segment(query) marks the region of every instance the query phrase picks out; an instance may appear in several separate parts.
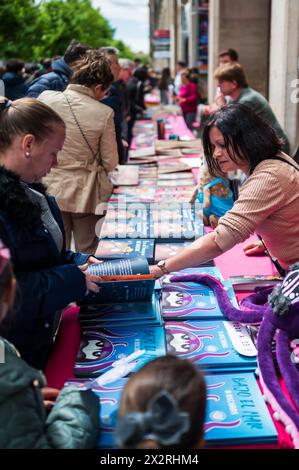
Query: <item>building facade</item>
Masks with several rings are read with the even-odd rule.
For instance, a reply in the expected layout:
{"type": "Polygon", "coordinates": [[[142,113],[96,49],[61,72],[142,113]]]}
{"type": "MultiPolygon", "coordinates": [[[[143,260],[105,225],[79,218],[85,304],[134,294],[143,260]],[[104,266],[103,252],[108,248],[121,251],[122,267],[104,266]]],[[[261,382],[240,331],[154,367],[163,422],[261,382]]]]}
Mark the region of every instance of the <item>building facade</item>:
{"type": "Polygon", "coordinates": [[[293,0],[227,0],[149,0],[151,23],[151,53],[154,67],[160,69],[169,65],[174,72],[177,60],[183,60],[190,66],[198,66],[202,85],[206,89],[209,101],[213,100],[216,85],[213,77],[213,73],[218,64],[218,53],[230,47],[238,51],[240,63],[244,66],[249,84],[267,98],[280,122],[287,132],[293,151],[299,144],[299,0],[293,0]],[[154,58],[155,45],[152,41],[154,30],[169,30],[170,44],[168,58],[154,58]]]}

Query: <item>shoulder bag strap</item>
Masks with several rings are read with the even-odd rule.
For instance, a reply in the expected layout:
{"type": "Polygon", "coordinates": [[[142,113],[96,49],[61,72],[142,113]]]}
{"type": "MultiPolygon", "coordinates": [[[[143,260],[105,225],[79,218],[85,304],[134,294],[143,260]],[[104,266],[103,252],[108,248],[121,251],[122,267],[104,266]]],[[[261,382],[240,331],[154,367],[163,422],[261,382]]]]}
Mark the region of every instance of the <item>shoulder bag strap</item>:
{"type": "Polygon", "coordinates": [[[73,117],[76,124],[85,142],[93,156],[95,160],[97,160],[98,154],[94,152],[94,151],[88,141],[83,131],[75,114],[70,101],[66,93],[63,93],[64,96],[66,101],[68,104],[73,117]]]}

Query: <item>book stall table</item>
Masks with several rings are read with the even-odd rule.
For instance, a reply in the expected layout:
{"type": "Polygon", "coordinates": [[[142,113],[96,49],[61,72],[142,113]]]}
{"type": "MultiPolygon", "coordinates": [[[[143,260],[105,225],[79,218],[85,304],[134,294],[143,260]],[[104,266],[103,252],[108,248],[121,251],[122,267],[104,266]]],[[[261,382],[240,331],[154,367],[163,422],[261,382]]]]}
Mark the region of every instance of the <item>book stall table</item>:
{"type": "MultiPolygon", "coordinates": [[[[80,327],[77,319],[79,310],[79,307],[69,307],[63,314],[60,328],[46,371],[46,375],[49,387],[61,388],[66,381],[74,377],[74,366],[80,341],[80,327]]],[[[251,257],[246,257],[242,249],[242,245],[237,245],[231,250],[220,256],[215,260],[215,264],[220,270],[225,280],[231,275],[260,274],[278,274],[267,256],[251,257]]],[[[290,437],[286,432],[284,427],[276,421],[274,421],[278,434],[278,443],[275,445],[264,445],[263,448],[292,448],[292,443],[290,437]]],[[[236,294],[237,299],[240,300],[251,293],[249,292],[236,294]]],[[[282,383],[282,387],[287,396],[287,390],[282,383]]],[[[268,407],[272,417],[273,413],[270,407],[268,407]]],[[[251,446],[253,448],[261,448],[261,446],[251,446]]],[[[239,446],[247,449],[249,446],[239,446]]]]}
{"type": "MultiPolygon", "coordinates": [[[[46,370],[46,378],[50,387],[61,388],[67,380],[74,378],[74,367],[76,360],[80,342],[80,337],[81,333],[78,319],[79,307],[74,306],[66,309],[63,313],[59,331],[46,370]]],[[[228,280],[229,276],[236,275],[255,275],[259,274],[268,275],[277,275],[277,272],[270,259],[264,255],[249,257],[245,256],[241,243],[227,252],[215,259],[215,265],[220,271],[225,281],[228,280]]],[[[237,449],[243,448],[270,449],[293,448],[291,439],[289,435],[285,430],[284,426],[278,422],[273,420],[278,434],[278,440],[276,444],[259,444],[257,440],[256,444],[229,447],[237,449]]],[[[188,135],[191,141],[194,137],[190,130],[186,127],[182,116],[170,116],[168,121],[171,125],[171,132],[167,133],[174,133],[180,135],[188,135]]],[[[236,292],[237,301],[241,300],[251,292],[236,292]]],[[[193,172],[194,179],[198,182],[199,171],[195,169],[193,172]]],[[[286,388],[282,382],[281,386],[285,394],[288,395],[286,388]]],[[[273,415],[271,408],[267,405],[272,417],[273,415]]],[[[189,158],[195,157],[194,153],[189,158]]],[[[134,140],[132,146],[134,149],[134,140]]]]}

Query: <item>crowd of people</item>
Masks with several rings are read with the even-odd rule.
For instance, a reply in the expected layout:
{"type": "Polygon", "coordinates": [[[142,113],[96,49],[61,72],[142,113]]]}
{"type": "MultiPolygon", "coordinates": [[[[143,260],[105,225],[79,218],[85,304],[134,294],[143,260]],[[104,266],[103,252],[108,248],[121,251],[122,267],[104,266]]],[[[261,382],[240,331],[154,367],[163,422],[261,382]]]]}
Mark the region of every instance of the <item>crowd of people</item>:
{"type": "MultiPolygon", "coordinates": [[[[112,191],[110,174],[118,165],[126,162],[134,124],[145,108],[144,95],[152,85],[147,68],[128,59],[119,59],[117,50],[111,47],[93,48],[73,40],[62,58],[46,61],[43,72],[36,69],[28,80],[23,73],[24,62],[16,60],[8,61],[2,75],[5,97],[1,98],[0,109],[0,339],[5,351],[5,364],[0,364],[0,380],[2,395],[0,402],[0,447],[57,448],[62,447],[91,448],[96,446],[99,423],[99,402],[90,390],[79,391],[77,387],[66,387],[60,392],[47,388],[44,376],[38,369],[45,369],[58,329],[62,311],[70,302],[80,301],[90,292],[98,292],[97,278],[87,272],[88,265],[98,261],[94,255],[103,215],[97,212],[97,205],[108,200],[112,191]],[[72,238],[76,252],[71,251],[72,238]],[[55,407],[47,412],[55,399],[55,407]]],[[[198,116],[209,116],[209,121],[203,131],[204,154],[210,174],[215,176],[239,169],[247,176],[233,207],[219,220],[217,228],[188,246],[181,253],[149,268],[154,277],[199,264],[214,258],[246,239],[255,231],[264,241],[246,247],[248,252],[259,252],[267,248],[278,260],[284,271],[299,259],[299,167],[289,154],[289,142],[268,103],[258,92],[249,87],[236,51],[230,49],[219,54],[219,66],[215,72],[219,87],[213,104],[201,104],[199,75],[196,68],[188,69],[183,61],[178,63],[176,77],[172,79],[170,69],[165,67],[157,84],[163,104],[176,103],[180,105],[187,126],[191,129],[198,116]]],[[[147,364],[130,378],[123,392],[116,433],[119,448],[198,448],[202,446],[206,399],[205,381],[200,371],[189,362],[169,355],[147,364]]]]}

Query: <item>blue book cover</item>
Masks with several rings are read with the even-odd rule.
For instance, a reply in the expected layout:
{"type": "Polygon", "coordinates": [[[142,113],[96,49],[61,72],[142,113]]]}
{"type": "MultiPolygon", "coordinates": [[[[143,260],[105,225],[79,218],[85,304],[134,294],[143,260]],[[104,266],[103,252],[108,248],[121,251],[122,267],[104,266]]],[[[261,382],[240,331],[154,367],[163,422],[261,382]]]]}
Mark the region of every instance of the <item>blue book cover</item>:
{"type": "Polygon", "coordinates": [[[131,203],[125,204],[119,203],[118,206],[109,204],[108,208],[108,212],[101,231],[101,239],[114,238],[156,239],[162,241],[172,240],[177,241],[193,240],[202,236],[204,232],[203,222],[197,213],[199,208],[188,203],[175,203],[173,207],[168,203],[167,206],[158,204],[131,203]],[[109,215],[109,207],[113,208],[109,215]]]}
{"type": "Polygon", "coordinates": [[[197,211],[199,208],[187,203],[179,204],[181,203],[175,203],[173,209],[169,203],[167,209],[164,202],[164,208],[160,210],[156,209],[151,211],[151,218],[149,238],[154,238],[159,241],[192,241],[204,235],[204,228],[202,219],[198,215],[197,211]]]}
{"type": "Polygon", "coordinates": [[[162,321],[159,297],[157,293],[155,293],[152,298],[152,302],[131,302],[119,304],[113,304],[89,306],[81,308],[79,318],[81,329],[85,329],[94,330],[99,329],[104,326],[114,326],[153,325],[155,324],[162,325],[162,321]],[[88,307],[93,307],[92,309],[88,309],[88,307]]]}
{"type": "MultiPolygon", "coordinates": [[[[207,387],[207,402],[206,415],[204,427],[205,431],[204,437],[206,446],[227,446],[257,444],[268,444],[277,442],[278,435],[253,373],[247,372],[235,373],[206,375],[205,379],[207,387]]],[[[113,382],[103,385],[96,385],[91,388],[100,400],[100,432],[97,447],[102,448],[115,448],[115,430],[117,419],[117,414],[123,389],[127,382],[128,378],[121,378],[113,382]]],[[[83,388],[91,380],[73,379],[65,383],[83,388]]]]}
{"type": "Polygon", "coordinates": [[[234,369],[254,371],[257,366],[257,351],[245,326],[235,322],[214,320],[206,321],[195,321],[167,321],[165,324],[167,347],[167,353],[177,355],[182,358],[187,359],[205,369],[213,371],[222,371],[234,369]]]}
{"type": "Polygon", "coordinates": [[[152,238],[148,236],[149,232],[149,212],[144,204],[139,204],[127,204],[127,209],[121,209],[121,204],[119,210],[115,213],[115,217],[106,216],[101,231],[101,239],[120,238],[139,238],[144,239],[152,238]]]}
{"type": "Polygon", "coordinates": [[[101,407],[100,412],[100,429],[99,438],[97,443],[97,447],[102,448],[115,448],[115,435],[114,435],[117,419],[117,415],[123,389],[128,379],[126,378],[122,378],[110,384],[103,385],[93,390],[99,398],[101,407]]]}
{"type": "Polygon", "coordinates": [[[102,262],[90,264],[87,269],[90,274],[95,276],[99,276],[105,280],[97,284],[101,287],[98,293],[91,292],[81,301],[77,303],[81,306],[88,304],[102,304],[124,302],[142,301],[151,300],[155,287],[155,281],[149,273],[149,266],[145,257],[140,255],[129,258],[123,257],[111,259],[109,258],[102,262]]]}
{"type": "Polygon", "coordinates": [[[207,386],[207,406],[205,424],[205,439],[207,446],[222,445],[237,445],[254,443],[258,444],[273,443],[277,442],[278,435],[253,373],[233,373],[223,375],[219,374],[207,375],[205,378],[207,386]]]}
{"type": "Polygon", "coordinates": [[[81,324],[92,321],[118,321],[119,319],[128,320],[133,320],[136,318],[144,319],[155,318],[156,314],[156,311],[160,311],[159,293],[156,290],[150,302],[129,302],[117,304],[105,304],[85,305],[80,308],[79,319],[81,324]]]}
{"type": "Polygon", "coordinates": [[[135,327],[116,327],[102,328],[96,331],[90,330],[86,330],[82,331],[79,349],[75,366],[75,376],[90,378],[96,377],[111,369],[113,363],[128,356],[136,351],[144,351],[136,361],[136,365],[133,371],[137,370],[147,362],[151,360],[166,354],[166,345],[164,328],[160,326],[137,326],[135,327]]]}
{"type": "MultiPolygon", "coordinates": [[[[193,283],[194,287],[187,287],[180,283],[168,283],[163,286],[162,291],[162,297],[161,301],[162,315],[165,320],[194,320],[225,319],[213,290],[207,286],[193,283]]],[[[233,305],[238,308],[238,305],[232,285],[226,281],[222,281],[224,288],[227,292],[230,299],[233,305]]]]}
{"type": "Polygon", "coordinates": [[[150,239],[103,239],[105,240],[100,240],[95,255],[100,258],[102,256],[112,258],[118,258],[122,256],[130,257],[137,254],[144,256],[148,261],[148,263],[153,264],[154,260],[154,255],[155,241],[150,239]]]}

